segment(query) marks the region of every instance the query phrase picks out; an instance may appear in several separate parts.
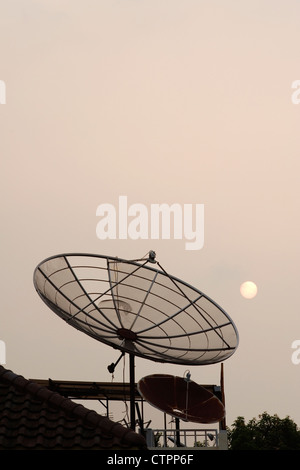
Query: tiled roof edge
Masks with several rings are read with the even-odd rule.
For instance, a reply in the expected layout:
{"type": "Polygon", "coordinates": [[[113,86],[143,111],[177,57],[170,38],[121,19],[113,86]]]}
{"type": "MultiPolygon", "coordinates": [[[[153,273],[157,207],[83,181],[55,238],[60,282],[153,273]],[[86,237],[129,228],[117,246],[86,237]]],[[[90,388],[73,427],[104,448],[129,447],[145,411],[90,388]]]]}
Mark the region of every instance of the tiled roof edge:
{"type": "Polygon", "coordinates": [[[30,394],[37,399],[48,403],[53,406],[60,409],[66,413],[71,414],[81,420],[86,424],[92,427],[97,428],[103,432],[112,434],[119,439],[122,444],[134,446],[141,448],[146,448],[146,443],[143,436],[133,431],[132,429],[126,428],[119,423],[115,423],[108,418],[100,415],[95,411],[87,409],[83,405],[75,403],[69,399],[64,397],[58,393],[50,390],[46,387],[40,385],[31,380],[25,379],[22,375],[18,375],[11,371],[0,365],[0,380],[9,383],[19,390],[30,394]]]}

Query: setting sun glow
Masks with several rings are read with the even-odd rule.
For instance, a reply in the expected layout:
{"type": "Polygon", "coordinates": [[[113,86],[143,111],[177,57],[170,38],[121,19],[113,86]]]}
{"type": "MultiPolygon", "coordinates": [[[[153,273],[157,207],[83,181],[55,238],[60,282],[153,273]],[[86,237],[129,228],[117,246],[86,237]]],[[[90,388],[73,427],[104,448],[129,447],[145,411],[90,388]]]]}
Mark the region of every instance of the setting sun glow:
{"type": "Polygon", "coordinates": [[[243,297],[247,299],[251,299],[255,297],[257,293],[257,287],[255,283],[251,281],[246,281],[240,285],[240,292],[243,297]]]}

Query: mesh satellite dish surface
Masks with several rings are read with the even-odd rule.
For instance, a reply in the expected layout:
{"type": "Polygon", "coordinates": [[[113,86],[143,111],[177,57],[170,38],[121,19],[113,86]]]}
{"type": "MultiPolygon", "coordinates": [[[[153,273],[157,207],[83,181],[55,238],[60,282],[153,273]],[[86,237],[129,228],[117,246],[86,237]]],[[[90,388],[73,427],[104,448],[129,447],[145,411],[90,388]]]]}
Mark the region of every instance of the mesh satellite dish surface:
{"type": "Polygon", "coordinates": [[[155,252],[149,252],[149,257],[141,260],[126,260],[114,257],[89,254],[64,254],[51,257],[41,262],[34,271],[34,285],[42,300],[60,317],[72,326],[101,342],[130,354],[155,361],[189,365],[205,365],[223,361],[234,353],[238,345],[238,334],[235,325],[224,310],[202,292],[179,279],[168,274],[155,259],[155,252]]]}
{"type": "Polygon", "coordinates": [[[199,423],[212,423],[221,421],[225,415],[225,409],[223,403],[212,393],[204,387],[197,384],[189,379],[163,374],[154,374],[142,378],[138,383],[138,389],[141,395],[149,404],[170,415],[181,419],[184,421],[189,421],[199,423]]]}
{"type": "Polygon", "coordinates": [[[156,262],[153,254],[142,263],[98,255],[65,254],[48,258],[38,265],[34,273],[34,286],[43,300],[54,312],[71,325],[98,340],[126,352],[156,361],[190,365],[203,365],[223,361],[233,354],[238,344],[238,336],[236,328],[229,316],[213,301],[197,289],[153,266],[156,262]]]}

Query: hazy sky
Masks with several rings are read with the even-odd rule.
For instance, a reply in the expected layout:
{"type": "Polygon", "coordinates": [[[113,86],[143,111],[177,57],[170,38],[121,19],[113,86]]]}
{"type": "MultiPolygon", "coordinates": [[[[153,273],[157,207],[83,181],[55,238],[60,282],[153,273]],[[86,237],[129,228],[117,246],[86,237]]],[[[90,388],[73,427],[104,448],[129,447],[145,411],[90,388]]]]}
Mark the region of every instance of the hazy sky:
{"type": "MultiPolygon", "coordinates": [[[[224,363],[227,422],[229,426],[239,414],[249,419],[265,411],[284,417],[288,415],[300,426],[299,389],[300,366],[292,363],[292,342],[300,338],[299,305],[299,238],[300,106],[292,102],[292,83],[300,78],[300,5],[298,0],[117,0],[26,0],[0,0],[0,79],[6,83],[6,104],[0,104],[1,210],[1,318],[0,339],[6,343],[6,367],[28,378],[104,381],[112,380],[106,366],[117,359],[120,353],[68,326],[45,306],[34,290],[32,279],[35,266],[46,257],[65,252],[85,252],[132,258],[142,257],[148,250],[155,250],[159,261],[167,271],[205,292],[227,311],[239,330],[240,344],[235,354],[224,363]],[[205,204],[205,241],[202,250],[186,251],[184,240],[99,240],[96,235],[97,207],[104,202],[117,206],[119,195],[126,195],[130,204],[205,204]],[[252,300],[245,300],[239,293],[240,284],[249,279],[258,285],[258,295],[252,300]]],[[[145,359],[136,359],[136,379],[159,371],[182,376],[187,367],[158,364],[145,359]]],[[[191,368],[192,379],[199,383],[219,383],[220,365],[191,368]]],[[[123,380],[121,366],[115,371],[115,380],[123,380]]]]}

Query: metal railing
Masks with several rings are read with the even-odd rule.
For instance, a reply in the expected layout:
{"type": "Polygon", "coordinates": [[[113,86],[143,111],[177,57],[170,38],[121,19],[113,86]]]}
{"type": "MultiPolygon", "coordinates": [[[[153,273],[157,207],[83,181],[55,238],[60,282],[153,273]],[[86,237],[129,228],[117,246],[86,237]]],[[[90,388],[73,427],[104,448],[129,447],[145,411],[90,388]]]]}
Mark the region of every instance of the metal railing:
{"type": "Polygon", "coordinates": [[[148,429],[146,431],[146,440],[149,448],[195,448],[193,449],[202,448],[209,448],[213,447],[216,448],[219,446],[218,431],[215,429],[148,429]]]}

